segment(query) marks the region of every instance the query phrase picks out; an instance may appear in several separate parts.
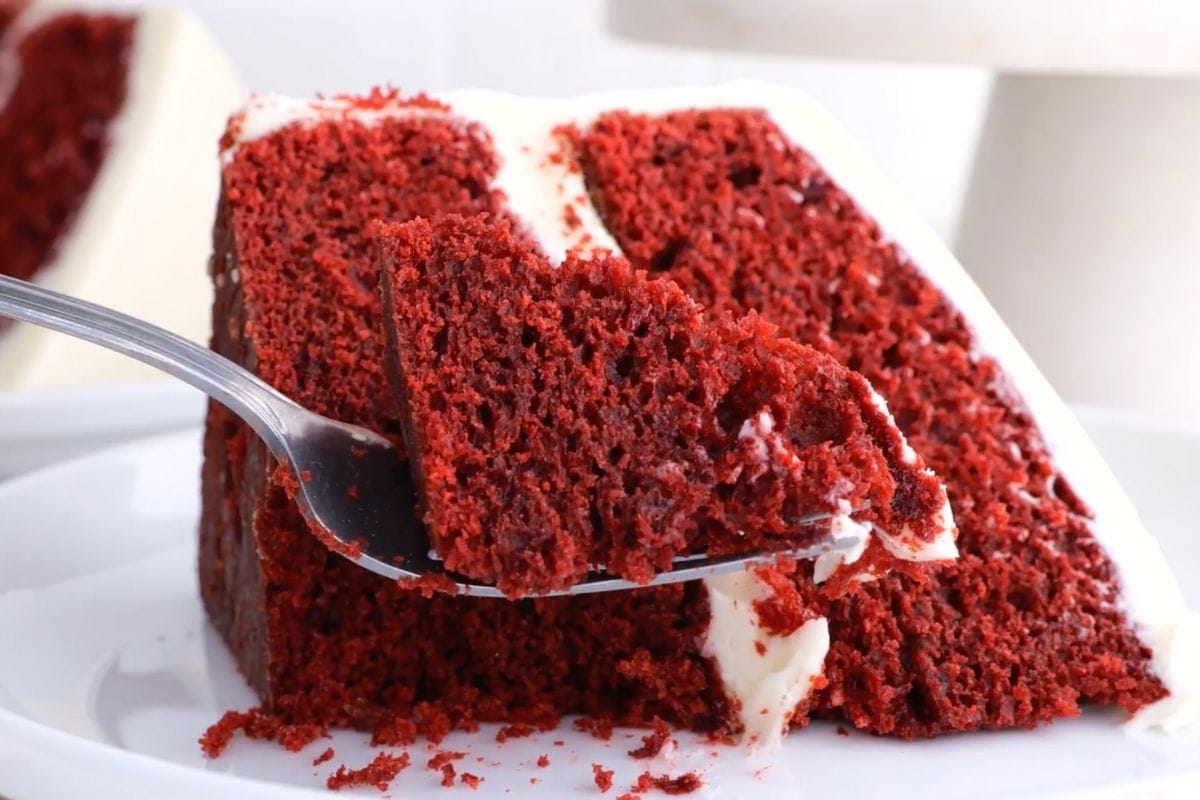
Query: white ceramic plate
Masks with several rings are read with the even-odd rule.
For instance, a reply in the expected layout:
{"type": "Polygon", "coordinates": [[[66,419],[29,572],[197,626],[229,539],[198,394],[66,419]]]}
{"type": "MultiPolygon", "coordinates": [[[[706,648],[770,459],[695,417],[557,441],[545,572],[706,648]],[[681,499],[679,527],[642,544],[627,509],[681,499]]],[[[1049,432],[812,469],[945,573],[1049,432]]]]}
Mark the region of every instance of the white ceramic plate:
{"type": "Polygon", "coordinates": [[[0,480],[136,438],[197,425],[203,420],[205,398],[201,393],[177,380],[106,387],[91,387],[49,391],[0,392],[0,480]]]}
{"type": "MultiPolygon", "coordinates": [[[[164,798],[270,798],[327,797],[323,780],[336,765],[363,766],[373,755],[362,734],[342,731],[298,754],[238,738],[223,758],[207,762],[195,740],[225,709],[250,707],[255,701],[221,642],[207,626],[197,596],[193,557],[197,513],[198,433],[193,430],[126,446],[21,478],[0,488],[0,794],[14,800],[164,798]],[[333,761],[314,768],[312,758],[330,744],[338,753],[333,761]]],[[[788,737],[783,752],[753,761],[734,748],[714,748],[683,736],[678,750],[647,765],[656,773],[701,769],[706,783],[696,798],[920,797],[924,798],[1066,796],[1193,796],[1200,783],[1200,738],[1125,734],[1112,713],[1099,711],[1034,732],[963,735],[914,744],[860,735],[838,736],[831,725],[818,724],[788,737]]],[[[1200,461],[1200,433],[1092,411],[1085,420],[1166,547],[1194,604],[1200,605],[1200,539],[1194,535],[1194,500],[1200,461]]],[[[470,753],[460,766],[485,778],[473,797],[597,797],[590,766],[595,761],[618,771],[612,797],[625,790],[645,764],[626,757],[636,734],[619,730],[610,743],[597,742],[565,726],[554,732],[496,744],[493,726],[473,735],[455,734],[442,746],[470,753]],[[534,763],[543,752],[552,760],[546,769],[534,763]]],[[[421,744],[410,752],[414,763],[392,786],[391,795],[407,798],[445,798],[438,775],[423,769],[429,754],[421,744]]]]}

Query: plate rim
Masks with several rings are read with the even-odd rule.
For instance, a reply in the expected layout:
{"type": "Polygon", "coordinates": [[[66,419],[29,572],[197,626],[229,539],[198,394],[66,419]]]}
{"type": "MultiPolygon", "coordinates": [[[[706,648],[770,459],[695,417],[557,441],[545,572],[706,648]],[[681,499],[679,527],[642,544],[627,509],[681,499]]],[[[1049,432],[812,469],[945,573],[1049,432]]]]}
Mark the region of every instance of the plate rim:
{"type": "MultiPolygon", "coordinates": [[[[77,736],[20,715],[0,705],[0,733],[10,729],[25,748],[39,745],[44,757],[67,763],[87,762],[90,766],[89,772],[119,778],[126,774],[144,775],[163,782],[173,779],[191,781],[190,788],[228,792],[217,796],[244,797],[249,790],[257,796],[287,798],[325,797],[326,793],[318,790],[280,784],[256,778],[209,771],[77,736]]],[[[40,468],[0,483],[0,506],[12,495],[27,491],[27,486],[54,480],[57,474],[70,472],[134,453],[151,449],[198,446],[200,427],[190,426],[183,429],[140,438],[40,468]]]]}

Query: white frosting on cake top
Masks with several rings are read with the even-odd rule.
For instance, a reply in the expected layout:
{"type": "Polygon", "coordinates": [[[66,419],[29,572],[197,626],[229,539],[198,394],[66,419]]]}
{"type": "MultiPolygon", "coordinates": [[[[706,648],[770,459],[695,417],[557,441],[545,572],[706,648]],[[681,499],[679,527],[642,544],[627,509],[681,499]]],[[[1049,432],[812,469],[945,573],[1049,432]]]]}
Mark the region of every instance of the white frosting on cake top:
{"type": "MultiPolygon", "coordinates": [[[[501,163],[494,184],[505,193],[508,206],[518,215],[553,263],[560,263],[568,250],[579,246],[604,247],[615,252],[619,249],[588,199],[581,172],[571,169],[570,157],[563,158],[563,141],[554,131],[559,125],[573,122],[577,116],[555,101],[518,98],[498,93],[468,90],[436,96],[452,108],[452,112],[398,103],[382,108],[363,108],[344,98],[306,100],[275,96],[252,97],[234,130],[234,142],[222,156],[227,163],[233,157],[239,144],[261,138],[291,124],[312,125],[335,116],[370,125],[387,118],[421,118],[462,119],[483,124],[501,163]],[[569,230],[563,214],[568,203],[578,213],[580,225],[569,230]]],[[[606,107],[597,106],[590,119],[606,107]]]]}
{"type": "MultiPolygon", "coordinates": [[[[579,173],[546,157],[561,147],[552,130],[563,123],[585,127],[603,111],[620,109],[654,114],[689,108],[763,108],[791,141],[805,149],[965,316],[972,330],[976,357],[993,357],[1005,370],[1008,383],[997,391],[1015,391],[1037,424],[1056,466],[1095,514],[1090,530],[1119,570],[1121,607],[1143,641],[1153,649],[1152,669],[1171,692],[1171,696],[1139,712],[1132,726],[1152,724],[1172,729],[1200,720],[1200,617],[1189,611],[1164,555],[1085,432],[954,257],[905,200],[862,155],[834,120],[805,94],[794,89],[756,82],[736,82],[715,87],[599,93],[570,99],[530,99],[471,89],[436,96],[454,109],[450,116],[482,123],[493,138],[502,165],[497,181],[514,211],[530,227],[551,259],[558,259],[586,233],[589,243],[616,249],[588,200],[579,173]],[[562,205],[580,195],[584,201],[575,209],[583,224],[573,232],[564,231],[562,205]]],[[[338,113],[369,122],[382,116],[409,116],[414,110],[405,106],[369,111],[349,110],[346,101],[299,101],[268,97],[254,99],[247,108],[238,142],[259,138],[289,124],[313,124],[338,113]]],[[[746,593],[728,607],[743,614],[738,625],[753,627],[756,621],[747,612],[754,591],[736,582],[724,587],[709,582],[710,598],[746,593]]],[[[816,643],[814,634],[778,663],[799,663],[816,643]]],[[[712,640],[712,655],[720,665],[742,664],[736,653],[722,653],[723,643],[712,640]]],[[[930,557],[946,558],[954,544],[948,535],[938,542],[949,547],[923,551],[930,557]]],[[[742,686],[739,674],[724,674],[726,687],[742,686]]],[[[793,701],[791,688],[776,692],[780,704],[793,701]]],[[[892,551],[903,558],[921,556],[898,546],[892,551]]]]}
{"type": "MultiPolygon", "coordinates": [[[[137,14],[124,106],[112,123],[105,158],[87,196],[49,261],[34,277],[39,284],[129,313],[203,343],[210,331],[211,289],[206,273],[219,177],[216,145],[227,118],[244,97],[226,57],[191,15],[161,7],[134,13],[126,6],[99,2],[53,0],[31,4],[9,28],[0,46],[1,73],[18,78],[15,55],[20,37],[67,10],[137,14]]],[[[16,324],[0,335],[0,390],[41,389],[88,383],[105,383],[161,378],[161,374],[132,360],[66,336],[31,325],[16,324]]]]}

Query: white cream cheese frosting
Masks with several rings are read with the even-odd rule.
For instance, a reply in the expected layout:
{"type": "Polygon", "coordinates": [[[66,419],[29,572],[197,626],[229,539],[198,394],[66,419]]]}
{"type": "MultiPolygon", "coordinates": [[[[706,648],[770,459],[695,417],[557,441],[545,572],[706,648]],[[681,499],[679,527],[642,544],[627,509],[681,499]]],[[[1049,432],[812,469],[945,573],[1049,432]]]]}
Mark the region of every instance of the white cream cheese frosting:
{"type": "MultiPolygon", "coordinates": [[[[137,14],[124,106],[112,123],[105,157],[86,199],[57,246],[52,259],[34,277],[38,284],[129,313],[201,342],[206,341],[210,330],[211,288],[206,275],[219,182],[217,144],[227,119],[244,97],[227,58],[195,19],[177,9],[153,8],[138,12],[102,2],[34,2],[12,23],[0,45],[1,72],[11,78],[6,86],[0,86],[0,105],[6,99],[17,77],[15,50],[20,37],[59,14],[71,11],[137,14]]],[[[35,389],[162,378],[160,374],[136,362],[66,336],[27,324],[16,324],[0,333],[0,391],[35,389]]]]}
{"type": "MultiPolygon", "coordinates": [[[[548,157],[562,146],[552,131],[563,123],[584,127],[606,110],[658,113],[691,108],[763,108],[791,141],[806,150],[966,318],[973,334],[976,356],[995,359],[1036,423],[1056,466],[1093,511],[1092,534],[1119,570],[1121,608],[1143,642],[1153,649],[1152,669],[1171,695],[1139,712],[1130,725],[1175,728],[1200,721],[1200,616],[1189,611],[1164,555],[1084,431],[956,259],[906,201],[864,157],[830,115],[799,90],[757,82],[737,82],[714,87],[601,93],[568,99],[532,99],[469,89],[435,96],[453,108],[452,117],[481,123],[492,137],[501,165],[497,183],[515,214],[533,231],[552,260],[560,260],[567,249],[584,243],[618,249],[589,202],[579,171],[548,157]],[[573,206],[583,224],[570,232],[563,227],[562,206],[579,198],[583,201],[573,206]]],[[[807,634],[774,643],[776,670],[747,666],[745,647],[752,648],[757,624],[752,604],[764,587],[752,578],[707,580],[710,602],[722,608],[722,623],[711,625],[704,649],[716,662],[727,690],[742,704],[745,730],[761,731],[758,711],[767,706],[772,718],[784,722],[812,685],[812,674],[798,666],[823,661],[829,638],[806,626],[807,634]]],[[[411,107],[361,111],[340,100],[308,101],[262,96],[249,104],[238,141],[252,140],[291,123],[309,124],[343,114],[370,124],[373,118],[413,114],[411,107]]],[[[947,533],[927,548],[904,547],[904,538],[873,532],[899,557],[920,560],[954,557],[949,505],[943,510],[947,533]]]]}
{"type": "Polygon", "coordinates": [[[749,570],[707,579],[710,619],[702,653],[714,661],[728,694],[737,701],[743,728],[743,740],[755,747],[773,747],[779,744],[793,710],[806,699],[823,673],[824,661],[830,645],[828,622],[822,617],[812,618],[787,635],[775,635],[763,629],[753,604],[772,596],[768,587],[749,570]]]}

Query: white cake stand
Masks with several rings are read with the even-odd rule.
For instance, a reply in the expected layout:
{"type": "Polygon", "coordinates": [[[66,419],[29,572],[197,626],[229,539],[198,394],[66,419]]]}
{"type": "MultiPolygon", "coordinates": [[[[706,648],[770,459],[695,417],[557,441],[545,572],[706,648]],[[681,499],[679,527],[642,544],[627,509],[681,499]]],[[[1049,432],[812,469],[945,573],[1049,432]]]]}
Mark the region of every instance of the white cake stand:
{"type": "Polygon", "coordinates": [[[956,251],[1058,389],[1066,398],[1200,420],[1200,4],[1197,0],[647,0],[608,0],[610,28],[620,35],[663,43],[768,53],[881,60],[968,63],[994,67],[998,72],[962,214],[956,251]]]}

